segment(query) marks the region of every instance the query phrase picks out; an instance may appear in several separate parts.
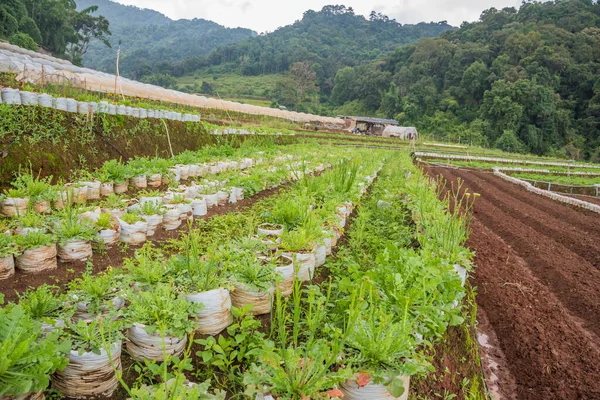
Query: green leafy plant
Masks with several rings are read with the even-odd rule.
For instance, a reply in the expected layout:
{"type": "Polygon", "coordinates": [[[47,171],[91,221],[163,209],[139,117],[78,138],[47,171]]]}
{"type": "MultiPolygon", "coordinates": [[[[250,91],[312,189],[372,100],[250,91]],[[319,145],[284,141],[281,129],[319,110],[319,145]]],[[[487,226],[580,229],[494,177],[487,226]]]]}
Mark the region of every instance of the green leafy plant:
{"type": "Polygon", "coordinates": [[[166,283],[171,279],[170,274],[171,270],[163,255],[161,250],[157,248],[150,242],[146,242],[140,249],[136,250],[134,257],[124,260],[124,270],[127,272],[126,277],[132,282],[143,287],[150,287],[160,283],[166,283]]]}
{"type": "Polygon", "coordinates": [[[68,317],[71,313],[63,309],[65,301],[64,296],[59,293],[60,288],[44,284],[36,288],[32,288],[19,295],[19,303],[28,315],[37,320],[42,320],[48,323],[52,323],[59,318],[63,319],[68,317]]]}
{"type": "Polygon", "coordinates": [[[124,197],[116,194],[112,193],[101,201],[100,204],[101,207],[107,209],[122,209],[126,205],[124,201],[124,197]]]}
{"type": "Polygon", "coordinates": [[[98,218],[98,219],[95,223],[95,225],[98,230],[114,230],[119,225],[112,219],[112,215],[109,213],[101,213],[98,218]]]}
{"type": "Polygon", "coordinates": [[[162,205],[162,204],[158,202],[148,201],[140,205],[139,214],[144,215],[150,216],[151,215],[163,215],[167,212],[166,211],[162,205]]]}
{"type": "Polygon", "coordinates": [[[102,167],[98,172],[99,177],[102,182],[106,182],[123,183],[131,177],[131,173],[130,169],[119,160],[114,159],[108,161],[104,163],[102,167]]]}
{"type": "Polygon", "coordinates": [[[201,234],[198,230],[192,230],[182,241],[185,254],[172,257],[170,261],[174,274],[174,280],[177,286],[189,293],[197,293],[212,290],[222,287],[226,284],[227,280],[225,276],[221,275],[218,261],[209,257],[204,257],[201,253],[199,245],[201,234]]]}
{"type": "Polygon", "coordinates": [[[89,220],[81,219],[78,212],[77,208],[67,205],[59,216],[62,217],[58,224],[59,226],[53,231],[56,236],[59,244],[64,245],[67,241],[76,239],[78,240],[91,241],[95,236],[97,232],[93,224],[89,220]]]}
{"type": "Polygon", "coordinates": [[[19,174],[12,185],[25,191],[33,204],[40,201],[56,201],[58,194],[56,188],[51,184],[52,176],[41,178],[39,174],[36,176],[32,173],[27,173],[19,174]]]}
{"type": "Polygon", "coordinates": [[[249,365],[256,361],[264,339],[264,334],[260,331],[261,323],[249,314],[252,306],[247,305],[240,309],[232,306],[231,311],[234,317],[234,323],[227,328],[227,335],[211,336],[204,339],[198,339],[194,342],[202,347],[195,355],[201,359],[206,369],[197,369],[196,376],[203,379],[207,377],[214,377],[220,387],[236,391],[242,391],[242,375],[249,365]]]}
{"type": "Polygon", "coordinates": [[[72,343],[72,350],[77,351],[80,355],[87,352],[91,352],[100,355],[102,349],[106,350],[106,343],[110,344],[121,341],[123,337],[122,331],[123,327],[123,320],[113,320],[108,323],[103,319],[95,319],[90,322],[80,320],[76,323],[72,323],[68,322],[61,333],[61,337],[62,341],[67,341],[72,343]]]}
{"type": "Polygon", "coordinates": [[[152,288],[146,291],[139,291],[132,293],[129,297],[130,304],[125,310],[124,315],[125,319],[131,323],[140,323],[144,325],[147,333],[152,334],[159,334],[164,337],[167,336],[182,337],[193,329],[194,325],[189,318],[193,314],[197,314],[200,310],[199,305],[190,302],[180,295],[175,292],[170,284],[159,283],[152,288]]]}
{"type": "Polygon", "coordinates": [[[26,235],[19,235],[14,238],[21,252],[28,250],[35,249],[42,247],[52,245],[57,241],[53,235],[37,231],[35,232],[30,232],[26,235]]]}
{"type": "Polygon", "coordinates": [[[114,270],[110,270],[106,272],[94,275],[90,271],[86,271],[80,278],[75,279],[69,283],[69,288],[68,299],[74,303],[83,302],[86,306],[87,312],[94,315],[108,312],[114,308],[113,300],[121,294],[121,284],[123,277],[119,271],[114,270]]]}
{"type": "Polygon", "coordinates": [[[128,212],[119,218],[123,221],[128,224],[135,224],[135,223],[143,221],[143,219],[138,215],[132,212],[128,212]]]}
{"type": "Polygon", "coordinates": [[[0,233],[0,258],[3,258],[11,256],[15,256],[19,254],[19,249],[16,242],[14,237],[7,235],[3,233],[0,233]]]}
{"type": "Polygon", "coordinates": [[[49,376],[57,370],[61,370],[67,365],[68,361],[64,355],[70,350],[71,343],[65,342],[58,344],[58,333],[50,333],[41,338],[41,325],[28,316],[23,307],[17,305],[0,309],[0,354],[2,354],[2,365],[0,369],[0,396],[15,397],[25,394],[39,391],[49,386],[49,376]]]}

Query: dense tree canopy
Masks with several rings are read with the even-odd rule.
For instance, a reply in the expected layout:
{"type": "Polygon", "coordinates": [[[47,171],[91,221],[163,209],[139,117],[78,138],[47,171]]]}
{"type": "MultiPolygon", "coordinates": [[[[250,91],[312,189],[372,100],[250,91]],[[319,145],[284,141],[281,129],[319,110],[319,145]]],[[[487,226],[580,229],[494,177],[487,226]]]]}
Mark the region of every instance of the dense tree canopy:
{"type": "Polygon", "coordinates": [[[92,41],[84,58],[85,65],[95,69],[111,73],[115,71],[116,48],[121,45],[120,74],[135,79],[163,80],[165,74],[172,75],[181,75],[180,61],[189,57],[206,54],[220,46],[240,41],[257,34],[251,30],[240,28],[231,29],[203,19],[182,20],[174,21],[156,11],[123,5],[109,0],[77,0],[78,9],[82,10],[97,5],[97,10],[94,15],[104,15],[110,22],[112,35],[109,41],[114,49],[107,48],[100,40],[92,41]],[[155,74],[163,77],[148,77],[155,74]]]}
{"type": "Polygon", "coordinates": [[[424,39],[417,44],[400,47],[381,60],[365,66],[341,69],[336,74],[331,98],[334,108],[359,103],[359,107],[371,114],[397,118],[404,124],[413,124],[437,136],[514,148],[541,154],[561,152],[571,156],[599,157],[600,149],[600,3],[595,0],[555,0],[550,2],[526,1],[520,8],[490,9],[483,12],[478,22],[465,23],[457,30],[446,32],[436,39],[424,39]]]}
{"type": "Polygon", "coordinates": [[[372,13],[369,19],[354,13],[353,9],[342,6],[326,6],[320,11],[307,10],[301,20],[272,32],[247,39],[231,45],[222,46],[207,55],[186,59],[181,64],[180,73],[189,73],[202,68],[217,68],[222,71],[237,72],[243,75],[255,75],[287,72],[294,63],[311,63],[316,74],[321,93],[325,96],[330,95],[336,71],[346,66],[355,66],[367,63],[403,44],[415,42],[422,37],[434,36],[453,28],[445,22],[435,23],[422,23],[415,25],[402,25],[380,14],[372,13]]]}
{"type": "Polygon", "coordinates": [[[110,33],[108,20],[101,16],[93,16],[94,6],[78,12],[74,0],[1,0],[0,5],[0,38],[6,38],[12,43],[35,51],[38,45],[42,46],[50,51],[55,55],[61,57],[69,56],[73,62],[80,63],[82,56],[87,49],[87,43],[93,38],[98,38],[106,43],[106,38],[110,33]]]}

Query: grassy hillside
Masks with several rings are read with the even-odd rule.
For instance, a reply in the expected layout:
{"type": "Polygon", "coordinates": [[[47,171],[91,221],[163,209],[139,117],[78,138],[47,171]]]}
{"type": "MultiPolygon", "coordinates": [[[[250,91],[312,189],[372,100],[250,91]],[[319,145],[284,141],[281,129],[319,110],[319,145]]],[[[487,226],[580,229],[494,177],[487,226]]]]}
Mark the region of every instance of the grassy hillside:
{"type": "Polygon", "coordinates": [[[238,74],[230,73],[226,73],[222,74],[206,70],[204,71],[198,71],[192,75],[187,75],[177,79],[177,83],[180,88],[186,91],[202,94],[214,97],[220,97],[255,105],[266,106],[271,105],[272,93],[277,82],[282,77],[278,75],[242,76],[238,74]]]}

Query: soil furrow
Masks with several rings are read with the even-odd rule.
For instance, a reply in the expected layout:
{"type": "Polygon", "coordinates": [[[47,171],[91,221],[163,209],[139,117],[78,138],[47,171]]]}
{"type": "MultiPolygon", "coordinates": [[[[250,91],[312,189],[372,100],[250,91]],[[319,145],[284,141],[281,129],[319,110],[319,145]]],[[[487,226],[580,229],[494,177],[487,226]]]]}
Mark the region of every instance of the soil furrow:
{"type": "Polygon", "coordinates": [[[560,239],[559,243],[591,263],[595,268],[600,268],[600,253],[597,249],[600,238],[600,225],[585,231],[571,224],[571,219],[562,215],[558,216],[546,213],[537,208],[537,203],[531,203],[531,198],[524,198],[507,189],[504,185],[498,185],[498,178],[491,176],[483,176],[476,173],[460,171],[456,171],[456,175],[462,179],[468,179],[472,190],[484,195],[485,199],[491,201],[494,206],[535,230],[542,235],[560,239]]]}
{"type": "Polygon", "coordinates": [[[511,184],[485,173],[458,171],[441,168],[425,168],[433,177],[441,174],[451,183],[460,177],[471,190],[481,194],[474,208],[473,230],[468,245],[475,251],[477,268],[472,278],[473,284],[479,287],[477,303],[489,322],[489,328],[495,333],[507,364],[500,367],[500,385],[510,386],[510,380],[516,381],[516,396],[509,390],[502,394],[507,398],[540,399],[600,399],[600,383],[596,378],[600,372],[600,272],[593,264],[593,260],[599,260],[600,244],[594,245],[586,236],[594,237],[600,222],[600,216],[581,213],[562,205],[526,192],[511,184]],[[571,220],[578,222],[569,225],[571,220]]]}

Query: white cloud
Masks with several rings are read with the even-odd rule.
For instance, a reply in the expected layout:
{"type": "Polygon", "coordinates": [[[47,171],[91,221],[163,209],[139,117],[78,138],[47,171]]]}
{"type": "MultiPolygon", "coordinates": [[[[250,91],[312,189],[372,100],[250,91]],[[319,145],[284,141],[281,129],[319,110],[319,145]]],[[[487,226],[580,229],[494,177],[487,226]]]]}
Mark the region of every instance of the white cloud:
{"type": "Polygon", "coordinates": [[[172,19],[182,19],[203,18],[230,27],[243,27],[252,29],[258,32],[272,31],[281,26],[288,25],[301,18],[303,13],[308,9],[319,10],[324,6],[330,4],[344,4],[349,7],[353,7],[356,13],[367,16],[374,10],[387,15],[401,23],[414,23],[447,20],[451,25],[459,26],[464,20],[471,21],[477,20],[482,11],[491,7],[501,8],[510,6],[519,7],[521,0],[377,0],[373,2],[364,0],[347,0],[343,1],[323,0],[288,1],[282,0],[122,0],[115,0],[120,3],[158,10],[172,19]]]}

